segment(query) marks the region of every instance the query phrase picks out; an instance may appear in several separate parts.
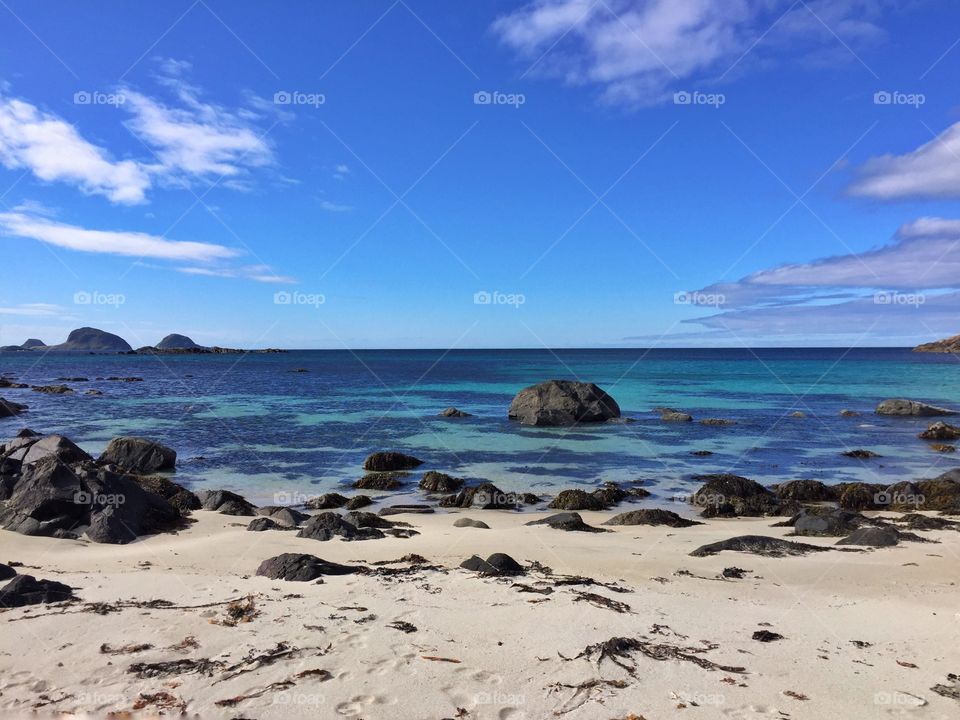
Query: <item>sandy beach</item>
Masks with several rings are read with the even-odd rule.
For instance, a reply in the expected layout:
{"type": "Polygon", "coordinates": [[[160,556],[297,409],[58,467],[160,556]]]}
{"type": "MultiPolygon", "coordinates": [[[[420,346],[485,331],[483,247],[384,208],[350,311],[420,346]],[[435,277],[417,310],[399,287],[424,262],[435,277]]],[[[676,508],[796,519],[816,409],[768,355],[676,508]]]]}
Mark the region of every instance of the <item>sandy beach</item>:
{"type": "MultiPolygon", "coordinates": [[[[6,610],[0,613],[0,711],[4,717],[368,718],[646,718],[954,718],[958,702],[930,690],[957,669],[957,555],[960,533],[927,531],[929,542],[778,558],[731,552],[696,558],[688,554],[703,544],[749,533],[783,538],[791,528],[771,527],[777,518],[716,519],[692,528],[618,527],[607,533],[566,532],[523,524],[545,513],[475,511],[395,516],[412,524],[419,535],[359,542],[319,542],[287,532],[246,532],[247,519],[196,510],[194,525],[176,535],[150,536],[125,546],[2,533],[3,559],[24,564],[17,571],[69,584],[81,601],[6,610]],[[305,552],[339,563],[411,570],[403,573],[326,576],[323,583],[274,580],[253,575],[263,559],[286,552],[305,552]],[[505,551],[530,570],[518,577],[482,577],[458,566],[465,558],[505,551]],[[484,520],[491,529],[453,527],[454,519],[468,516],[484,520]],[[421,555],[429,564],[385,563],[412,554],[421,555]],[[759,630],[784,636],[769,642],[752,638],[759,630]],[[740,578],[723,576],[725,567],[745,570],[740,578]]],[[[597,526],[610,514],[582,512],[585,521],[597,526]]],[[[801,538],[805,542],[832,547],[834,538],[801,538]]]]}

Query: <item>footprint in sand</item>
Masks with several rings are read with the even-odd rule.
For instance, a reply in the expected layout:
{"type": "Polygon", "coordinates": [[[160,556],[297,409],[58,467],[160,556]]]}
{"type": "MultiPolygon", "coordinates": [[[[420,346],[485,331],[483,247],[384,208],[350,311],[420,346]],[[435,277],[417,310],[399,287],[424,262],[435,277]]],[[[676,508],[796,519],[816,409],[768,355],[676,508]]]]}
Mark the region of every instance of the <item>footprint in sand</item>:
{"type": "Polygon", "coordinates": [[[349,701],[340,703],[335,706],[335,709],[338,714],[345,717],[361,717],[371,706],[378,705],[393,704],[395,701],[382,696],[359,695],[352,697],[349,701]]]}
{"type": "Polygon", "coordinates": [[[415,653],[406,653],[377,660],[368,661],[365,664],[369,666],[366,670],[367,674],[382,676],[388,675],[393,676],[400,674],[411,676],[417,674],[417,669],[414,661],[417,657],[415,653]]]}

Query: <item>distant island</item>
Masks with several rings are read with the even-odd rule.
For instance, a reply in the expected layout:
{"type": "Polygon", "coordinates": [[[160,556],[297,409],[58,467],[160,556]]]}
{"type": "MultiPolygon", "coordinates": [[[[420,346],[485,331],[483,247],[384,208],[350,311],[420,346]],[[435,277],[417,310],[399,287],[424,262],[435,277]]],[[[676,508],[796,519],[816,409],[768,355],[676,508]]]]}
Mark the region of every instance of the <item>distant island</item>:
{"type": "Polygon", "coordinates": [[[943,353],[956,353],[960,354],[960,335],[956,335],[948,338],[919,345],[914,348],[914,352],[943,353]]]}
{"type": "Polygon", "coordinates": [[[185,335],[173,333],[166,336],[155,346],[145,346],[134,350],[130,344],[118,335],[90,327],[83,327],[71,331],[64,343],[49,346],[37,339],[29,339],[21,345],[0,346],[0,352],[27,352],[32,351],[55,352],[68,352],[94,354],[240,354],[249,352],[256,353],[280,353],[288,351],[274,348],[251,350],[201,346],[185,335]]]}

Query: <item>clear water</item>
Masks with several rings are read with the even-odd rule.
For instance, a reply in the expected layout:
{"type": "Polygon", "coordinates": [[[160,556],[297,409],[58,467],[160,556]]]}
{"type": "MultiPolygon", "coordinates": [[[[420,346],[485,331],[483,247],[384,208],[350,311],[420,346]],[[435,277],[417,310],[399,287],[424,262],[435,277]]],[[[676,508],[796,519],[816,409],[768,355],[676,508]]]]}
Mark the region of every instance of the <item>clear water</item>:
{"type": "Polygon", "coordinates": [[[621,350],[317,351],[237,356],[123,356],[0,354],[0,371],[30,384],[52,384],[60,377],[85,376],[90,382],[69,382],[77,394],[52,396],[26,390],[2,389],[0,396],[31,406],[21,417],[0,420],[0,437],[11,436],[25,424],[38,431],[64,433],[95,454],[115,435],[136,434],[158,439],[179,451],[177,480],[193,488],[229,487],[260,503],[285,502],[344,487],[360,476],[363,457],[378,449],[401,449],[426,460],[422,469],[435,469],[473,480],[490,480],[503,489],[546,493],[573,486],[643,479],[658,501],[691,491],[693,474],[730,471],[767,483],[810,477],[829,483],[856,480],[883,482],[934,475],[960,465],[960,457],[935,453],[916,436],[929,420],[873,416],[875,404],[888,397],[905,397],[960,407],[960,363],[951,355],[917,354],[901,349],[621,350]],[[557,429],[523,428],[505,417],[512,395],[526,386],[551,377],[594,381],[610,393],[633,423],[557,429]],[[699,418],[720,417],[738,421],[733,427],[662,423],[652,407],[677,407],[699,418]],[[863,447],[883,455],[870,461],[845,458],[841,451],[863,447]],[[474,414],[461,420],[436,417],[448,405],[474,414]],[[141,376],[144,382],[95,381],[95,377],[141,376]],[[845,407],[864,413],[860,418],[840,417],[845,407]],[[88,388],[103,390],[103,397],[83,396],[88,388]],[[694,450],[712,450],[711,457],[692,456],[694,450]]]}

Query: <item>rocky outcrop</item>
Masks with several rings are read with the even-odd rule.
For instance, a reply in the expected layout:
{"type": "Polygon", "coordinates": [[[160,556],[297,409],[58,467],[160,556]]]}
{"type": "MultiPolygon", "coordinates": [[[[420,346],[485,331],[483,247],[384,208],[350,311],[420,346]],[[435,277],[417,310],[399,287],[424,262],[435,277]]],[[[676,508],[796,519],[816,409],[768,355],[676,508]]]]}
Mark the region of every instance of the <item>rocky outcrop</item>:
{"type": "Polygon", "coordinates": [[[0,418],[13,417],[28,409],[27,405],[17,403],[0,398],[0,418]]]}
{"type": "Polygon", "coordinates": [[[456,418],[473,417],[470,413],[460,410],[454,407],[449,407],[438,414],[442,417],[452,418],[456,418]]]}
{"type": "Polygon", "coordinates": [[[343,575],[356,573],[363,568],[356,566],[350,566],[324,560],[312,555],[300,553],[285,553],[263,561],[256,570],[256,575],[278,580],[306,582],[315,580],[325,575],[343,575]]]}
{"type": "Polygon", "coordinates": [[[689,554],[694,557],[705,557],[714,555],[724,551],[733,551],[749,553],[769,557],[780,557],[802,555],[814,552],[822,552],[831,550],[829,548],[803,543],[793,542],[777,538],[752,535],[745,535],[705,545],[698,548],[689,554]]]}
{"type": "Polygon", "coordinates": [[[366,458],[363,465],[364,470],[375,472],[400,471],[413,469],[423,464],[423,461],[415,457],[403,453],[390,451],[375,452],[366,458]]]}
{"type": "Polygon", "coordinates": [[[621,411],[615,400],[593,383],[585,383],[562,380],[551,380],[522,389],[513,399],[508,411],[508,417],[525,425],[538,426],[564,426],[579,423],[601,422],[620,417],[621,411]]]}
{"type": "Polygon", "coordinates": [[[24,342],[21,346],[22,348],[27,349],[42,348],[46,347],[45,343],[41,339],[31,338],[24,342]]]}
{"type": "Polygon", "coordinates": [[[671,511],[660,509],[641,509],[618,514],[602,523],[609,526],[633,526],[637,525],[664,526],[675,528],[683,528],[702,524],[702,523],[684,518],[671,511]]]}
{"type": "Polygon", "coordinates": [[[155,347],[159,350],[179,350],[198,349],[202,347],[197,344],[190,338],[184,335],[174,333],[166,335],[155,347]]]}
{"type": "Polygon", "coordinates": [[[440,472],[432,471],[428,471],[424,475],[419,484],[419,489],[432,493],[451,493],[456,492],[462,488],[464,484],[463,480],[440,472]]]}
{"type": "Polygon", "coordinates": [[[171,471],[175,469],[176,451],[158,442],[141,437],[123,436],[111,440],[98,460],[102,464],[114,464],[126,471],[141,474],[149,474],[162,471],[171,471]]]}
{"type": "Polygon", "coordinates": [[[837,493],[835,489],[819,481],[802,479],[782,483],[772,488],[781,501],[806,502],[813,502],[832,501],[837,499],[837,493]]]}
{"type": "Polygon", "coordinates": [[[119,353],[132,352],[132,348],[127,342],[117,335],[94,328],[84,327],[72,331],[64,343],[48,347],[46,352],[73,352],[96,353],[119,353]]]}
{"type": "Polygon", "coordinates": [[[552,528],[567,531],[592,532],[592,533],[609,532],[600,528],[594,527],[585,523],[579,513],[573,512],[564,512],[551,515],[541,519],[527,522],[527,526],[545,525],[552,528]]]}
{"type": "Polygon", "coordinates": [[[29,575],[18,575],[0,590],[0,608],[13,608],[42,603],[53,603],[66,601],[74,598],[71,587],[62,583],[43,579],[39,580],[29,575]]]}
{"type": "Polygon", "coordinates": [[[802,536],[825,536],[842,537],[857,529],[866,522],[866,518],[856,512],[841,509],[829,508],[804,508],[789,520],[781,524],[785,526],[793,526],[795,535],[802,536]]]}
{"type": "Polygon", "coordinates": [[[233,492],[221,489],[217,490],[199,491],[197,495],[202,505],[202,509],[218,512],[222,514],[236,516],[255,516],[256,508],[243,497],[233,492]]]}
{"type": "Polygon", "coordinates": [[[486,560],[474,555],[461,563],[460,567],[480,574],[484,576],[511,576],[525,574],[525,569],[511,557],[504,553],[495,553],[488,556],[486,560]]]}
{"type": "Polygon", "coordinates": [[[399,489],[405,484],[405,480],[409,477],[409,473],[400,471],[402,472],[373,472],[366,475],[353,483],[353,487],[357,489],[367,490],[388,491],[399,489]]]}
{"type": "Polygon", "coordinates": [[[960,335],[956,335],[948,338],[922,344],[915,347],[913,351],[916,352],[941,353],[960,353],[960,335]]]}
{"type": "Polygon", "coordinates": [[[943,416],[956,414],[956,411],[927,404],[919,401],[904,399],[891,399],[880,402],[875,411],[878,415],[903,416],[943,416]]]}
{"type": "Polygon", "coordinates": [[[294,528],[310,518],[310,515],[285,506],[265,506],[257,509],[258,515],[263,516],[287,528],[294,528]]]}
{"type": "Polygon", "coordinates": [[[925,440],[943,441],[960,439],[960,429],[941,420],[930,425],[926,430],[921,432],[918,437],[925,440]]]}
{"type": "Polygon", "coordinates": [[[202,505],[197,495],[163,475],[149,475],[145,476],[134,476],[133,479],[146,490],[162,497],[175,507],[184,515],[193,510],[201,509],[202,505]]]}
{"type": "Polygon", "coordinates": [[[692,503],[702,509],[701,516],[706,518],[775,515],[782,511],[783,505],[774,493],[753,480],[731,474],[695,476],[695,479],[704,481],[704,485],[692,496],[692,503]]]}
{"type": "Polygon", "coordinates": [[[310,498],[305,501],[304,506],[310,509],[321,510],[340,508],[347,504],[348,498],[341,494],[333,492],[310,498]]]}
{"type": "Polygon", "coordinates": [[[606,505],[592,494],[580,489],[570,489],[561,491],[548,505],[549,508],[569,511],[584,510],[591,510],[596,511],[605,509],[606,505]]]}
{"type": "MultiPolygon", "coordinates": [[[[296,536],[321,541],[328,541],[336,537],[340,537],[346,541],[377,539],[385,537],[384,533],[376,527],[360,527],[337,513],[333,512],[324,512],[313,516],[305,523],[296,536]]],[[[390,522],[383,520],[387,527],[393,526],[390,522]]]]}

